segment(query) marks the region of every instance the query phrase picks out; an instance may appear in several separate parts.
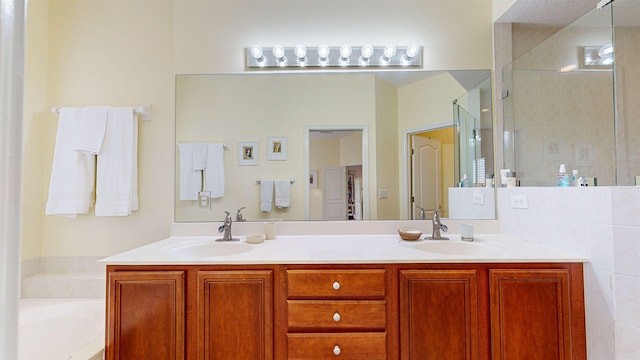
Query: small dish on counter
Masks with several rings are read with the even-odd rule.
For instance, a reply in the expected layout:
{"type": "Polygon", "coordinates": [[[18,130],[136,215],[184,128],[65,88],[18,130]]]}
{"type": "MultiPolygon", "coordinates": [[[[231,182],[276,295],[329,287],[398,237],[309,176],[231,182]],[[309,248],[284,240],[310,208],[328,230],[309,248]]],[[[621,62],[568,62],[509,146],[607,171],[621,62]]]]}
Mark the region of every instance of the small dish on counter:
{"type": "Polygon", "coordinates": [[[265,238],[266,237],[262,234],[248,234],[247,236],[246,234],[246,239],[247,243],[258,244],[263,242],[265,238]]]}
{"type": "Polygon", "coordinates": [[[402,240],[410,241],[414,241],[419,239],[422,234],[423,233],[419,230],[415,229],[399,229],[397,230],[402,240]]]}

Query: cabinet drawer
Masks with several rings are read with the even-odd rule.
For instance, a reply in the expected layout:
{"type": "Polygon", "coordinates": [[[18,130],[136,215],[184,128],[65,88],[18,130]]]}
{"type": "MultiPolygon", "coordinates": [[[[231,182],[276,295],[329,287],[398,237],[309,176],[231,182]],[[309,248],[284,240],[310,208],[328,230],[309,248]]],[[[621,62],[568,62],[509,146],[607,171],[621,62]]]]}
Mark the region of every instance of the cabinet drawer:
{"type": "Polygon", "coordinates": [[[289,329],[303,329],[320,328],[329,330],[336,329],[353,329],[384,330],[386,323],[386,302],[373,300],[363,301],[336,300],[332,301],[296,300],[287,300],[288,323],[289,329]]]}
{"type": "Polygon", "coordinates": [[[303,359],[307,360],[322,359],[363,360],[382,360],[387,358],[386,349],[386,333],[353,333],[319,334],[312,333],[310,334],[287,334],[288,359],[303,359]]]}
{"type": "Polygon", "coordinates": [[[287,270],[287,280],[288,284],[287,291],[288,297],[314,297],[337,298],[360,298],[385,297],[385,270],[381,269],[368,269],[366,270],[287,270]]]}

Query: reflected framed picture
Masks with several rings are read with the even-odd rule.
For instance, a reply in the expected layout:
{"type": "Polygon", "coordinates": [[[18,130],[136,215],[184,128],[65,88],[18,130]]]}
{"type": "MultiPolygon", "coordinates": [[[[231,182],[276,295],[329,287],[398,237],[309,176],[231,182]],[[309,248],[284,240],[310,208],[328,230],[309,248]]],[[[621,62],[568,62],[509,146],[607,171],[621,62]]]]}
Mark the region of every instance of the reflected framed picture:
{"type": "Polygon", "coordinates": [[[287,160],[287,137],[267,137],[267,160],[283,161],[287,160]]]}
{"type": "Polygon", "coordinates": [[[251,166],[258,165],[258,142],[238,142],[238,165],[243,166],[251,166]]]}
{"type": "Polygon", "coordinates": [[[309,188],[316,189],[314,188],[318,188],[318,170],[316,169],[312,169],[314,170],[310,170],[309,177],[309,188]]]}

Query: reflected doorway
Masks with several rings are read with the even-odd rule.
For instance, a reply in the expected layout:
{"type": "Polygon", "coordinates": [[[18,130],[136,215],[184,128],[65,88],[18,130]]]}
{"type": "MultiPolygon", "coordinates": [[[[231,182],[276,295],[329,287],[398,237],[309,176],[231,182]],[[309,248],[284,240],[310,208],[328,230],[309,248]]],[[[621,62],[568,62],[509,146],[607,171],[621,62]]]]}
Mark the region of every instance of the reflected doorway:
{"type": "Polygon", "coordinates": [[[454,186],[454,176],[455,172],[454,159],[454,129],[452,125],[438,128],[408,133],[409,151],[409,172],[408,176],[410,180],[409,209],[410,219],[417,219],[430,218],[432,213],[422,213],[421,208],[427,210],[442,209],[441,216],[448,217],[448,188],[454,186]]]}
{"type": "Polygon", "coordinates": [[[364,220],[368,218],[368,205],[367,154],[367,129],[363,126],[352,127],[305,127],[305,169],[309,174],[310,181],[309,185],[305,190],[305,219],[310,220],[364,220]]]}

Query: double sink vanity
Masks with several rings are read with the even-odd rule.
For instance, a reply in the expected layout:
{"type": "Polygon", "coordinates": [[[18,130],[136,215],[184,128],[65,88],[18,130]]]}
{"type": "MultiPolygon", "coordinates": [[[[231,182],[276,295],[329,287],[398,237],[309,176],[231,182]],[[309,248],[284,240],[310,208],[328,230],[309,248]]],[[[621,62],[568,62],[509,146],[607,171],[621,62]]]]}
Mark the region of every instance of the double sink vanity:
{"type": "Polygon", "coordinates": [[[286,235],[258,244],[249,244],[243,239],[238,242],[215,242],[213,236],[175,236],[101,260],[107,264],[107,312],[106,359],[358,359],[586,359],[583,275],[582,266],[586,259],[572,254],[537,246],[499,235],[476,235],[474,242],[464,242],[454,234],[450,240],[404,241],[393,235],[286,235]]]}

